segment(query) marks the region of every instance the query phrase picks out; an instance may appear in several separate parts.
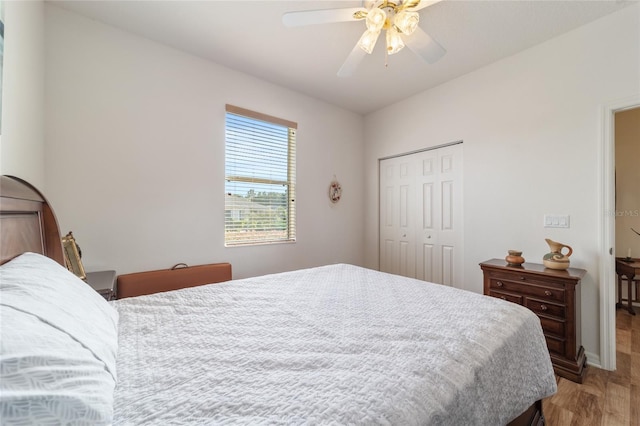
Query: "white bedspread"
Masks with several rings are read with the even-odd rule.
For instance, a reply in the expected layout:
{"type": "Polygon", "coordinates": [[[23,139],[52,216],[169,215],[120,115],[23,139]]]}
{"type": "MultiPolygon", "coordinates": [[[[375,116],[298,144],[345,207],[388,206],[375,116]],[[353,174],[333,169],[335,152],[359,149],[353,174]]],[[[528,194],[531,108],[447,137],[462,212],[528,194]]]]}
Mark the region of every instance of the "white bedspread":
{"type": "Polygon", "coordinates": [[[117,368],[119,378],[115,393],[115,424],[288,424],[505,425],[535,401],[556,392],[556,383],[538,317],[523,307],[477,294],[348,265],[333,265],[115,301],[120,317],[117,368]]]}

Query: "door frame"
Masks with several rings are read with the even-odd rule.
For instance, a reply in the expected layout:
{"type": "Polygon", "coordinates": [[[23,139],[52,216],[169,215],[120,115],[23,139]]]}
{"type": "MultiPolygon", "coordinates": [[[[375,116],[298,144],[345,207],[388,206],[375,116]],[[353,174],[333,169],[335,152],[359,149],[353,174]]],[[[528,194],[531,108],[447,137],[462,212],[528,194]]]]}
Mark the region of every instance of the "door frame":
{"type": "Polygon", "coordinates": [[[603,369],[610,370],[616,370],[616,307],[615,233],[615,113],[640,107],[640,94],[611,102],[601,106],[601,128],[598,172],[600,185],[599,208],[602,219],[599,224],[600,270],[600,364],[603,369]]]}

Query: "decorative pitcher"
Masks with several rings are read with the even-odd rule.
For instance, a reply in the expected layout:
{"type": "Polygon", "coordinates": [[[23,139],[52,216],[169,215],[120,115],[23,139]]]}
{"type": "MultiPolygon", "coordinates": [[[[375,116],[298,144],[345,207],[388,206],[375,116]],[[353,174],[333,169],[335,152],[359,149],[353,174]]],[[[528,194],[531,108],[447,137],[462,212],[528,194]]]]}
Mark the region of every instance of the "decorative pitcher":
{"type": "Polygon", "coordinates": [[[543,263],[545,267],[552,269],[560,270],[564,270],[568,268],[570,264],[569,258],[573,251],[571,247],[567,245],[548,239],[545,239],[550,248],[551,252],[544,255],[543,259],[543,263]],[[565,255],[561,252],[563,248],[567,248],[568,250],[565,255]]]}

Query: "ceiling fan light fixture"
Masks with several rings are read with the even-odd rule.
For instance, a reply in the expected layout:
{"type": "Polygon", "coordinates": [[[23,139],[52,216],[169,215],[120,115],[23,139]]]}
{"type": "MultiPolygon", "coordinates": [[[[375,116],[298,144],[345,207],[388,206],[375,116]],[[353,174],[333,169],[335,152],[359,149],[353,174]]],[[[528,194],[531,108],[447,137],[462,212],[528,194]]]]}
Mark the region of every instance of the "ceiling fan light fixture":
{"type": "Polygon", "coordinates": [[[400,51],[405,45],[398,31],[392,26],[386,31],[386,35],[387,53],[390,54],[394,54],[400,51]]]}
{"type": "Polygon", "coordinates": [[[367,53],[371,54],[374,48],[380,33],[380,30],[376,31],[366,30],[361,37],[358,43],[358,46],[367,53]]]}
{"type": "Polygon", "coordinates": [[[285,13],[282,18],[284,25],[288,27],[336,22],[363,21],[366,27],[360,38],[349,54],[337,73],[339,77],[350,77],[367,54],[372,54],[381,32],[385,32],[386,45],[384,49],[385,59],[385,67],[388,66],[388,55],[397,53],[406,46],[416,55],[427,63],[432,64],[439,60],[447,51],[427,33],[419,27],[420,16],[417,11],[443,0],[361,0],[362,7],[340,7],[331,9],[309,10],[290,12],[285,13]]]}
{"type": "Polygon", "coordinates": [[[382,29],[385,23],[387,17],[385,12],[378,8],[372,8],[367,14],[366,21],[367,29],[371,31],[378,32],[382,29]]]}
{"type": "Polygon", "coordinates": [[[403,34],[410,35],[415,31],[418,26],[419,22],[419,14],[416,12],[407,11],[403,10],[396,14],[394,20],[394,24],[403,34]]]}

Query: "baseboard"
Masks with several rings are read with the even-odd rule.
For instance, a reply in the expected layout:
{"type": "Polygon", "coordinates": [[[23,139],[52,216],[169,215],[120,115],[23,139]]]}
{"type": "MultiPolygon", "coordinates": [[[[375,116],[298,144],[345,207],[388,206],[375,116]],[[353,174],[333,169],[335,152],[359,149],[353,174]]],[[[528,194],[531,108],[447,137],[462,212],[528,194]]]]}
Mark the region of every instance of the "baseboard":
{"type": "Polygon", "coordinates": [[[592,366],[599,368],[602,368],[600,359],[599,355],[585,351],[585,353],[587,360],[587,365],[592,366]]]}

